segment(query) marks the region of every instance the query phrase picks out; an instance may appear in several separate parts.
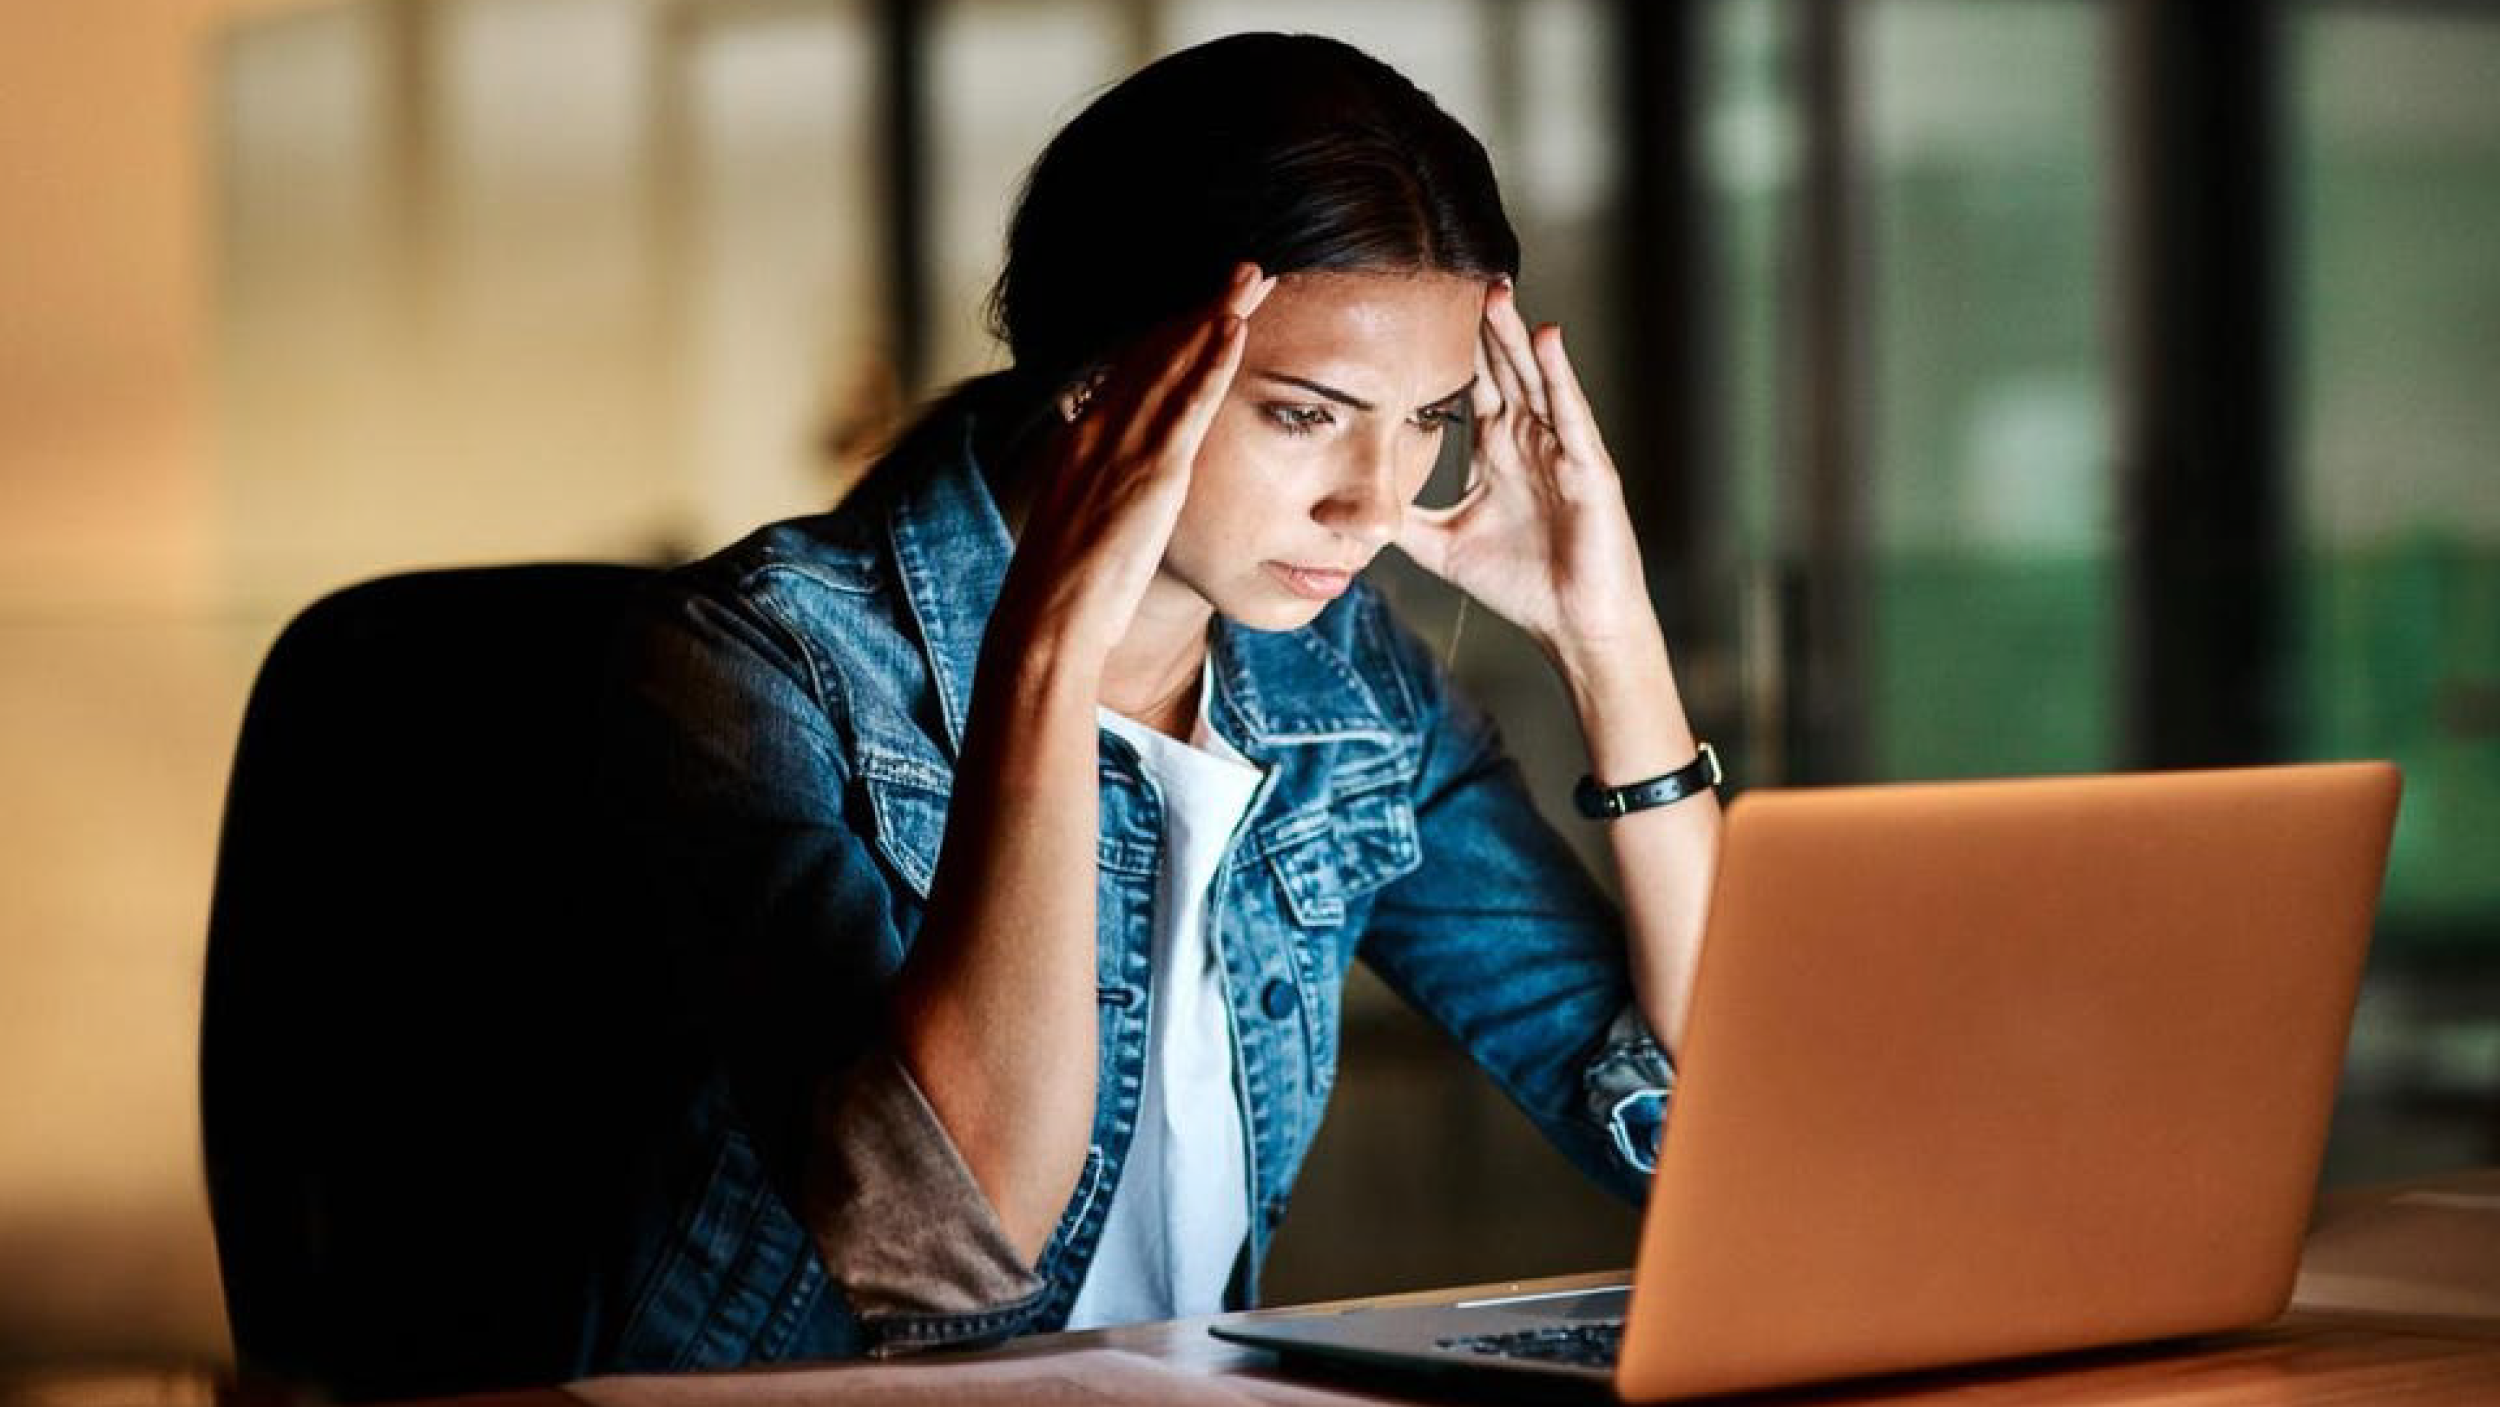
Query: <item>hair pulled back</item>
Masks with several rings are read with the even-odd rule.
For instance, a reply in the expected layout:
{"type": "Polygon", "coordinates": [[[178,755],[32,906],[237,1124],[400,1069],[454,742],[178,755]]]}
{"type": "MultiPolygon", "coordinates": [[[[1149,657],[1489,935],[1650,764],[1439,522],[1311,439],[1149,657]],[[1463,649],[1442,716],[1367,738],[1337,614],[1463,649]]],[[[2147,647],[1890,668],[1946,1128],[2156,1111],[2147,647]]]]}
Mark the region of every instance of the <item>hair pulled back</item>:
{"type": "Polygon", "coordinates": [[[1519,250],[1483,146],[1428,95],[1387,65],[1340,41],[1308,35],[1242,34],[1216,40],[1159,59],[1102,94],[1051,141],[1030,171],[1010,227],[1005,266],[990,295],[990,326],[1011,351],[1017,380],[1040,389],[1072,380],[1145,331],[1214,298],[1237,262],[1252,261],[1268,272],[1435,272],[1491,278],[1518,270],[1519,250]]]}

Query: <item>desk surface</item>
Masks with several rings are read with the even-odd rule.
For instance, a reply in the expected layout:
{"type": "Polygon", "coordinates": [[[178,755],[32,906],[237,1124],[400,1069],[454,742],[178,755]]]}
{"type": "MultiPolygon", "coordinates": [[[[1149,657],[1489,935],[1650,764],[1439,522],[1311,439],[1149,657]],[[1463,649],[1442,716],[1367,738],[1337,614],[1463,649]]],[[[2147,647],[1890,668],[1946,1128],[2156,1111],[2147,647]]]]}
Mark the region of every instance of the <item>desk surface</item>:
{"type": "MultiPolygon", "coordinates": [[[[1745,1398],[1747,1404],[1951,1403],[1956,1407],[2002,1404],[2453,1404],[2500,1405],[2500,1170],[2381,1187],[2322,1198],[2306,1245],[2292,1310],[2274,1324],[2245,1333],[1745,1398]]],[[[1139,1370],[1178,1370],[1201,1380],[1213,1402],[1319,1404],[1436,1399],[1380,1397],[1378,1386],[1359,1393],[1281,1374],[1268,1354],[1214,1340],[1204,1318],[1027,1338],[984,1354],[957,1356],[953,1365],[997,1365],[997,1373],[954,1385],[981,1401],[1017,1401],[1008,1372],[1128,1365],[1103,1353],[1134,1354],[1139,1370]]],[[[788,1407],[858,1387],[880,1402],[921,1368],[869,1366],[736,1375],[741,1382],[632,1379],[636,1391],[617,1392],[621,1379],[576,1388],[597,1407],[788,1407]]],[[[1624,1281],[1621,1271],[1517,1283],[1515,1289],[1570,1288],[1624,1281]]],[[[1480,1286],[1346,1303],[1417,1303],[1515,1287],[1480,1286]]],[[[1149,1380],[1107,1394],[1110,1401],[1155,1401],[1149,1380]]],[[[557,1407],[555,1396],[529,1393],[500,1407],[557,1407]]],[[[1033,1397],[1069,1402],[1042,1386],[1033,1397]]]]}
{"type": "MultiPolygon", "coordinates": [[[[2244,1333],[1749,1397],[1747,1407],[1851,1407],[1855,1404],[1998,1404],[2319,1407],[2459,1407],[2500,1405],[2500,1169],[2334,1194],[2322,1199],[2308,1237],[2292,1309],[2276,1323],[2244,1333]]],[[[1231,1407],[1318,1407],[1451,1398],[1379,1396],[1288,1377],[1262,1352],[1229,1345],[1206,1334],[1207,1318],[1026,1338],[987,1352],[868,1364],[664,1378],[632,1378],[455,1399],[439,1407],[788,1407],[833,1401],[985,1403],[1224,1403],[1231,1407]]],[[[159,1407],[235,1401],[232,1392],[200,1375],[179,1384],[162,1375],[119,1375],[0,1384],[0,1407],[118,1407],[143,1399],[159,1407]]],[[[1623,1280],[1620,1272],[1518,1282],[1522,1288],[1568,1288],[1623,1280]]],[[[1471,1287],[1345,1303],[1413,1303],[1501,1287],[1471,1287]]]]}

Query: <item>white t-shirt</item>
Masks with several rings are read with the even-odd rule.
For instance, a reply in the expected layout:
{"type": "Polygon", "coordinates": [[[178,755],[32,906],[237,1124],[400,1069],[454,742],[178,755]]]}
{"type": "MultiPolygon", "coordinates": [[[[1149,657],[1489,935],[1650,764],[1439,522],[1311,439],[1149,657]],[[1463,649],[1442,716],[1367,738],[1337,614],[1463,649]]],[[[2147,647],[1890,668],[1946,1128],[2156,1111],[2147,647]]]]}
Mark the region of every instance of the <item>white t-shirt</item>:
{"type": "Polygon", "coordinates": [[[1211,668],[1201,681],[1199,714],[1188,745],[1104,709],[1100,725],[1134,745],[1162,803],[1165,830],[1155,913],[1146,1064],[1137,1127],[1110,1202],[1100,1244],[1072,1308],[1068,1328],[1084,1328],[1217,1312],[1249,1227],[1246,1132],[1234,1082],[1235,1055],[1220,957],[1209,935],[1209,888],[1263,775],[1207,724],[1212,685],[1211,668]]]}

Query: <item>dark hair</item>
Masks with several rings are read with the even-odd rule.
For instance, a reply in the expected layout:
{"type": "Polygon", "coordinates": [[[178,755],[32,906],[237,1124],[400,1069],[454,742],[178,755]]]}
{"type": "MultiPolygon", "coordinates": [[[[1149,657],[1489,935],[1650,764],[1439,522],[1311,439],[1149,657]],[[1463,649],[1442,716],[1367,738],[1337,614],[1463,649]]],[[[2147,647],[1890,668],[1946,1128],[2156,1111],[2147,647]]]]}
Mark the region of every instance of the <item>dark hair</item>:
{"type": "Polygon", "coordinates": [[[1029,173],[1010,227],[1005,266],[990,296],[990,321],[1027,387],[1056,387],[1097,363],[1122,343],[1216,295],[1236,262],[1253,261],[1269,272],[1453,272],[1487,278],[1518,272],[1519,252],[1488,158],[1476,139],[1395,69],[1340,41],[1308,35],[1241,34],[1212,41],[1157,60],[1105,92],[1052,139],[1029,173]]]}

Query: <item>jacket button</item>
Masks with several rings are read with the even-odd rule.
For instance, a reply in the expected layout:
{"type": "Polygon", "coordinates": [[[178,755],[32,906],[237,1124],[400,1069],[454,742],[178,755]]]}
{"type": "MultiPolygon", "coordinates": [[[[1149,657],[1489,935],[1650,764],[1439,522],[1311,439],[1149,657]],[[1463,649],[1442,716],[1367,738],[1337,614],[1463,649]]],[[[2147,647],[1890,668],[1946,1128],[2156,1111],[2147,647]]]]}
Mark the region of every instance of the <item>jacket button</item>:
{"type": "Polygon", "coordinates": [[[1292,984],[1285,979],[1277,978],[1270,981],[1264,989],[1261,998],[1261,1006],[1266,1015],[1272,1019],[1282,1020],[1293,1012],[1297,1004],[1297,997],[1292,984]]]}

